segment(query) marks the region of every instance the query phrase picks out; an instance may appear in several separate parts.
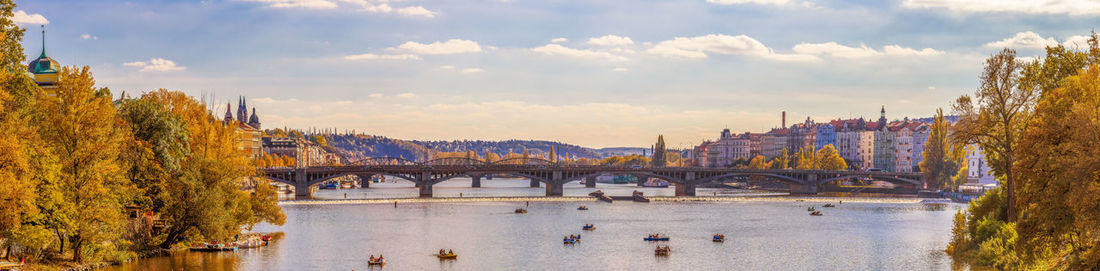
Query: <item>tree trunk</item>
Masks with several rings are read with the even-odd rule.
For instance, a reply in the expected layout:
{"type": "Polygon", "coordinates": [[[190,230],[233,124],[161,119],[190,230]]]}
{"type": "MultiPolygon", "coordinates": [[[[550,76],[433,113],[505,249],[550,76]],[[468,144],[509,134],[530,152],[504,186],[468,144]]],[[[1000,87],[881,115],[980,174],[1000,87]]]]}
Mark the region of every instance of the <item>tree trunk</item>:
{"type": "Polygon", "coordinates": [[[81,248],[83,240],[79,237],[76,237],[73,241],[72,248],[74,251],[73,257],[73,261],[77,262],[78,263],[83,263],[82,250],[81,248]]]}
{"type": "Polygon", "coordinates": [[[58,252],[59,254],[63,254],[64,253],[65,243],[65,239],[62,234],[59,230],[55,228],[55,234],[57,235],[59,242],[59,248],[58,252]]]}
{"type": "Polygon", "coordinates": [[[178,230],[173,230],[169,232],[165,239],[159,246],[161,248],[165,249],[169,249],[173,243],[174,245],[185,231],[186,233],[186,229],[176,229],[178,230]]]}

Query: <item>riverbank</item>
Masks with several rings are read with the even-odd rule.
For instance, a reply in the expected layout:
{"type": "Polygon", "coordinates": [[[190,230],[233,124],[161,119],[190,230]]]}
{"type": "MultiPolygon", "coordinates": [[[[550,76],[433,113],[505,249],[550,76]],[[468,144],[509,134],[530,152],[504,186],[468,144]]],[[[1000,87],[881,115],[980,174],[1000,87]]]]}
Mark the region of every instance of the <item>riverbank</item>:
{"type": "MultiPolygon", "coordinates": [[[[920,198],[892,198],[870,197],[840,197],[818,196],[790,196],[785,193],[760,193],[749,196],[706,196],[684,197],[646,197],[655,202],[758,202],[762,201],[775,202],[835,202],[872,203],[920,203],[929,200],[920,198]]],[[[441,203],[507,202],[595,202],[597,198],[587,197],[473,197],[451,198],[409,198],[387,199],[348,199],[326,200],[295,200],[281,201],[277,204],[284,206],[295,205],[380,204],[441,203]]]]}

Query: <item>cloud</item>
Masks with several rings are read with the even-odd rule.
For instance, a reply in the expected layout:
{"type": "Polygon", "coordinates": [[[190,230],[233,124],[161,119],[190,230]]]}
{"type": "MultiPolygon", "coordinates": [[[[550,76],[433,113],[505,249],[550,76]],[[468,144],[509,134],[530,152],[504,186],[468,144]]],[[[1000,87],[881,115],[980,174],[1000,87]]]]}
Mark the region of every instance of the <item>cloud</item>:
{"type": "Polygon", "coordinates": [[[930,48],[926,48],[919,50],[893,45],[886,45],[881,52],[862,44],[858,47],[851,47],[839,44],[835,42],[828,42],[826,43],[802,43],[795,46],[791,49],[796,53],[810,55],[823,55],[840,58],[862,58],[884,56],[930,56],[944,53],[930,48]]]}
{"type": "Polygon", "coordinates": [[[481,46],[475,41],[456,39],[451,39],[444,42],[435,42],[428,44],[424,44],[411,41],[402,44],[396,48],[389,48],[392,50],[400,49],[417,54],[434,55],[473,53],[482,52],[481,46]]]}
{"type": "Polygon", "coordinates": [[[746,55],[781,61],[816,61],[817,57],[810,55],[794,55],[778,54],[760,42],[746,35],[732,36],[721,34],[710,34],[705,36],[687,37],[677,37],[672,40],[663,41],[646,51],[651,54],[662,56],[678,58],[701,59],[709,57],[706,53],[730,55],[746,55]]]}
{"type": "Polygon", "coordinates": [[[1064,14],[1073,16],[1094,15],[1100,14],[1100,2],[1089,0],[904,0],[901,7],[913,9],[945,9],[949,11],[961,13],[1014,13],[1037,14],[1064,14]]]}
{"type": "Polygon", "coordinates": [[[783,5],[789,3],[789,0],[707,0],[708,3],[723,5],[747,4],[770,5],[783,5]]]}
{"type": "Polygon", "coordinates": [[[145,72],[149,71],[160,72],[179,71],[186,70],[187,67],[179,66],[173,61],[161,58],[152,58],[148,61],[141,61],[129,62],[123,63],[124,66],[139,67],[141,72],[145,72]]]}
{"type": "Polygon", "coordinates": [[[1090,38],[1090,36],[1085,36],[1075,35],[1077,36],[1072,36],[1065,40],[1063,43],[1064,46],[1071,49],[1076,48],[1086,48],[1089,46],[1088,41],[1090,38]]]}
{"type": "Polygon", "coordinates": [[[449,69],[454,69],[455,67],[451,65],[442,65],[444,66],[440,66],[439,68],[444,69],[451,70],[449,69]]]}
{"type": "Polygon", "coordinates": [[[619,67],[617,68],[612,69],[612,71],[617,72],[627,72],[628,70],[627,68],[619,67]]]}
{"type": "Polygon", "coordinates": [[[98,36],[93,36],[89,34],[85,33],[80,36],[81,39],[87,40],[91,39],[92,40],[98,40],[98,36]]]}
{"type": "Polygon", "coordinates": [[[319,9],[329,9],[337,7],[336,3],[328,0],[239,0],[237,1],[262,3],[267,5],[267,7],[276,8],[296,8],[319,9]]]}
{"type": "Polygon", "coordinates": [[[590,50],[584,50],[565,47],[558,44],[548,44],[543,46],[530,49],[531,51],[541,53],[547,55],[556,55],[580,58],[595,59],[615,61],[625,61],[629,60],[628,58],[610,53],[590,50]]]}
{"type": "Polygon", "coordinates": [[[380,98],[384,96],[383,94],[379,93],[373,93],[368,95],[368,98],[380,98]]]}
{"type": "Polygon", "coordinates": [[[402,93],[395,96],[396,97],[409,99],[418,97],[417,96],[417,95],[413,93],[402,93]]]}
{"type": "Polygon", "coordinates": [[[606,35],[601,37],[595,38],[590,38],[586,43],[590,45],[611,47],[618,46],[622,46],[633,45],[634,43],[629,37],[625,37],[614,35],[606,35]]]}
{"type": "Polygon", "coordinates": [[[14,16],[11,18],[13,22],[17,24],[28,25],[42,25],[49,24],[49,22],[43,15],[39,14],[29,14],[22,10],[18,10],[14,12],[14,16]]]}
{"type": "Polygon", "coordinates": [[[394,8],[388,4],[389,0],[377,0],[372,2],[382,2],[380,3],[372,3],[371,1],[363,0],[340,0],[342,1],[360,6],[362,10],[373,13],[380,13],[382,14],[395,13],[400,15],[416,17],[434,18],[439,13],[427,9],[422,6],[414,6],[394,8]]]}
{"type": "Polygon", "coordinates": [[[1030,31],[1020,32],[1009,38],[999,41],[987,43],[984,46],[988,48],[1000,48],[1029,49],[1042,49],[1048,46],[1055,46],[1059,44],[1054,38],[1043,38],[1037,33],[1030,31]]]}
{"type": "Polygon", "coordinates": [[[422,58],[416,55],[408,54],[384,55],[380,55],[368,53],[363,54],[349,55],[344,57],[345,60],[422,60],[422,58]]]}
{"type": "Polygon", "coordinates": [[[484,72],[484,70],[480,68],[468,68],[460,70],[463,73],[480,73],[484,72]]]}
{"type": "Polygon", "coordinates": [[[568,40],[567,38],[561,37],[559,38],[555,38],[550,41],[552,43],[560,43],[567,42],[568,40]]]}

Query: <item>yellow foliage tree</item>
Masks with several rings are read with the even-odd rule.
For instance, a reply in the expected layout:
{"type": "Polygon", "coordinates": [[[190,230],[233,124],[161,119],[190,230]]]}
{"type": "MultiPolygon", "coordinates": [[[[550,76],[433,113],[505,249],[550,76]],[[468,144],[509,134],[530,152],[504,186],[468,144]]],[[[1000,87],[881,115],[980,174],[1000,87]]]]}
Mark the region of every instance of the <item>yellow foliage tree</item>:
{"type": "Polygon", "coordinates": [[[843,158],[840,157],[837,151],[831,143],[818,150],[814,157],[814,169],[827,170],[846,170],[848,166],[847,165],[843,158]]]}

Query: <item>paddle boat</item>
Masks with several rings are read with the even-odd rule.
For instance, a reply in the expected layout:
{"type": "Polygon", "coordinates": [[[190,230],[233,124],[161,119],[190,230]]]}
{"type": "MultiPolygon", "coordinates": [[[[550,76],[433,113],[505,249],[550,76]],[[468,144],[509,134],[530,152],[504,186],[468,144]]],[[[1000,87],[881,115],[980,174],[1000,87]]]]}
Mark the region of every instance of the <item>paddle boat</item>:
{"type": "Polygon", "coordinates": [[[824,205],[821,207],[832,208],[830,207],[835,207],[835,205],[830,203],[828,203],[824,205]]]}
{"type": "Polygon", "coordinates": [[[450,259],[457,259],[457,255],[450,250],[449,250],[445,252],[441,249],[439,253],[435,255],[441,260],[450,259]]]}
{"type": "Polygon", "coordinates": [[[579,210],[588,210],[588,207],[587,207],[583,205],[581,206],[580,206],[576,209],[579,210]]]}
{"type": "Polygon", "coordinates": [[[518,214],[523,214],[527,213],[527,210],[523,208],[519,208],[514,211],[514,212],[518,214]]]}
{"type": "Polygon", "coordinates": [[[663,246],[658,245],[655,250],[655,255],[660,256],[666,256],[670,255],[671,251],[670,247],[666,245],[667,246],[661,247],[663,246]]]}
{"type": "Polygon", "coordinates": [[[715,242],[724,242],[725,238],[723,234],[716,234],[715,236],[714,234],[712,241],[715,242]]]}
{"type": "Polygon", "coordinates": [[[819,211],[814,211],[809,214],[812,216],[822,216],[822,213],[819,211]]]}
{"type": "Polygon", "coordinates": [[[575,244],[579,241],[576,239],[568,237],[564,237],[563,240],[563,244],[568,244],[570,245],[575,244]]]}
{"type": "Polygon", "coordinates": [[[369,260],[368,261],[368,265],[375,266],[373,265],[384,266],[386,262],[385,261],[384,256],[383,258],[381,254],[378,258],[376,258],[372,255],[371,255],[369,260]]]}
{"type": "Polygon", "coordinates": [[[592,224],[587,224],[582,227],[582,230],[591,231],[597,230],[596,229],[596,227],[592,224]]]}
{"type": "Polygon", "coordinates": [[[808,206],[807,211],[812,212],[816,210],[815,207],[811,207],[813,206],[809,207],[808,206]]]}
{"type": "Polygon", "coordinates": [[[652,234],[643,239],[646,241],[668,241],[671,239],[667,236],[663,236],[659,234],[652,234]]]}

